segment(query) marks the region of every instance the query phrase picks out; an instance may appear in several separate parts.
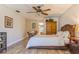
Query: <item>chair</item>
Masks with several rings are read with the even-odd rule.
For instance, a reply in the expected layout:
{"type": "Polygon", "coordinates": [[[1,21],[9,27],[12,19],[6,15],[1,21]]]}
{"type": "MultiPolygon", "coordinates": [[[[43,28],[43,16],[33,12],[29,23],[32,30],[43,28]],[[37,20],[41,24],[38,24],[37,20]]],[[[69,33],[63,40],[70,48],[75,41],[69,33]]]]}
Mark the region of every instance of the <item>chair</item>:
{"type": "Polygon", "coordinates": [[[37,34],[39,32],[35,31],[34,32],[34,33],[27,32],[29,38],[30,38],[37,34]]]}

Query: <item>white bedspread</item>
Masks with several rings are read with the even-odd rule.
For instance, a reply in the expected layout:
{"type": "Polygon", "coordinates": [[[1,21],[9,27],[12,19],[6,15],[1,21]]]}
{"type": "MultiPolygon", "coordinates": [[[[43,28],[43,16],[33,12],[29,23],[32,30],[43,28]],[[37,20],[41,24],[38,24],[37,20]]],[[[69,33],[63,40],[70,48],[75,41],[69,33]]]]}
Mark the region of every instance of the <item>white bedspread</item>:
{"type": "Polygon", "coordinates": [[[30,39],[28,42],[28,43],[26,47],[26,48],[38,46],[65,46],[65,41],[66,41],[67,44],[69,42],[67,41],[66,40],[68,39],[66,38],[63,39],[63,38],[59,36],[54,36],[56,35],[52,36],[54,35],[37,35],[31,38],[30,39]]]}

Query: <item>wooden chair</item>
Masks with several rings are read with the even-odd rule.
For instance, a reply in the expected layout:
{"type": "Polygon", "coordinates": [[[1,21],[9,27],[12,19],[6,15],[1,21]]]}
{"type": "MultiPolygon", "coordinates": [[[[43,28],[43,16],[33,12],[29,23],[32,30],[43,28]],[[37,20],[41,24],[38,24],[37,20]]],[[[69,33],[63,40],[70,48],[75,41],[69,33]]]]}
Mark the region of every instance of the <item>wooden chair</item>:
{"type": "Polygon", "coordinates": [[[36,31],[33,33],[27,32],[29,38],[33,37],[35,34],[36,36],[38,32],[36,31]]]}

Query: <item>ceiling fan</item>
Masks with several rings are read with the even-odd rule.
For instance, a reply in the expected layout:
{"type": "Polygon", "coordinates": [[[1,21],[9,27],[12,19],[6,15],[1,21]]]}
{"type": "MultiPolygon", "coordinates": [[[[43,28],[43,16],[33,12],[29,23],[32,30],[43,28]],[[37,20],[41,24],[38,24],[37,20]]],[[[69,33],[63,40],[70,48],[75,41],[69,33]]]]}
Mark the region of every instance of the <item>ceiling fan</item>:
{"type": "Polygon", "coordinates": [[[52,9],[47,9],[43,10],[42,11],[41,6],[33,6],[32,8],[37,12],[26,12],[29,13],[40,13],[44,15],[48,15],[49,14],[45,12],[47,11],[50,11],[52,9]]]}

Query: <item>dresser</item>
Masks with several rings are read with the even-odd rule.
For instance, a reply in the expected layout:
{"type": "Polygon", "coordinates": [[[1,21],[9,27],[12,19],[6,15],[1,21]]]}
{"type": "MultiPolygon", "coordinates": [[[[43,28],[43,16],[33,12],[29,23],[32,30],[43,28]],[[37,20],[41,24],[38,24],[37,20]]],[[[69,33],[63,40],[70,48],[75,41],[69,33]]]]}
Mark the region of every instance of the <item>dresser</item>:
{"type": "Polygon", "coordinates": [[[7,33],[5,32],[0,32],[0,52],[3,52],[5,50],[6,52],[7,48],[7,33]]]}
{"type": "Polygon", "coordinates": [[[47,35],[56,34],[57,32],[57,22],[52,20],[53,19],[49,20],[46,20],[46,33],[47,35]]]}

